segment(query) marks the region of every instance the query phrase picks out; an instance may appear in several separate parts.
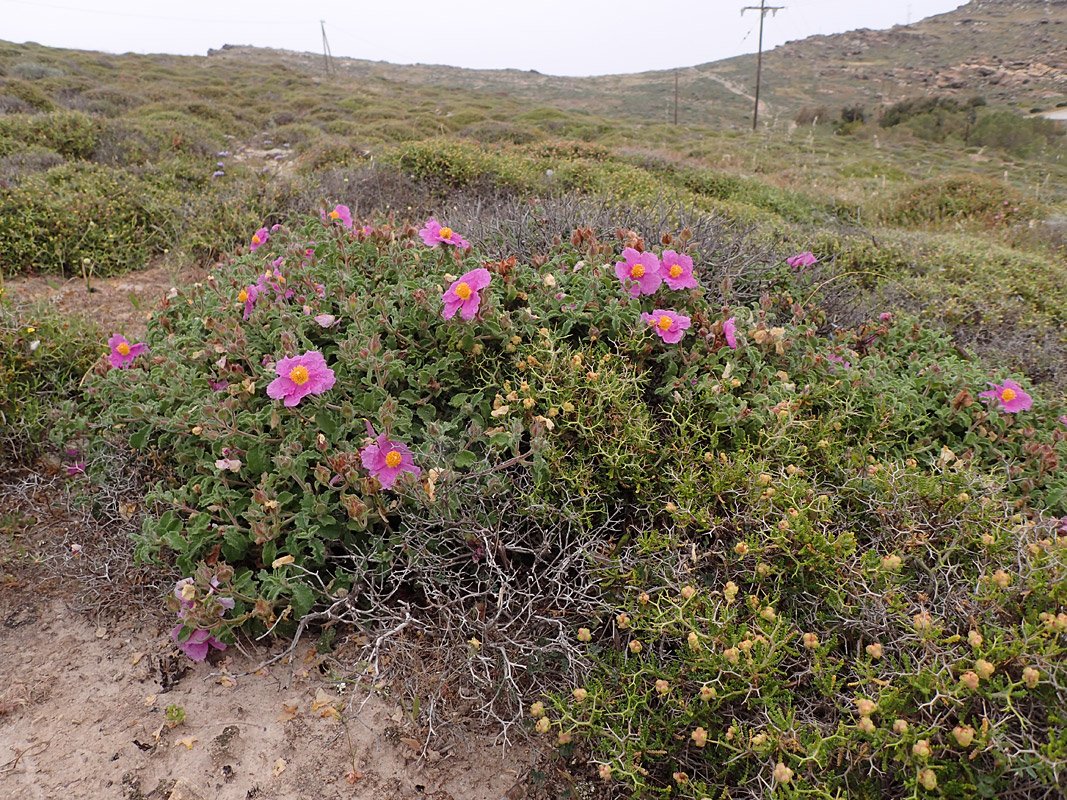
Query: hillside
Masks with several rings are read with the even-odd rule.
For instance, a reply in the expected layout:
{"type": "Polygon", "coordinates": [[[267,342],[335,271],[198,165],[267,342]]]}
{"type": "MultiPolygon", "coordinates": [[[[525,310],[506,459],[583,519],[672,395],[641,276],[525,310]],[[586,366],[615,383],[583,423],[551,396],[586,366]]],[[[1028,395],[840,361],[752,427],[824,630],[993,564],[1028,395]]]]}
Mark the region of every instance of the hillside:
{"type": "MultiPolygon", "coordinates": [[[[1023,108],[1054,105],[1067,99],[1067,0],[974,0],[954,11],[888,30],[860,30],[790,42],[764,54],[764,100],[768,122],[790,120],[803,105],[883,104],[930,92],[962,97],[982,94],[992,103],[1013,104],[1023,108]]],[[[527,104],[538,104],[614,117],[643,117],[652,122],[669,122],[673,103],[674,70],[576,78],[516,70],[471,70],[438,65],[403,65],[344,58],[336,59],[340,73],[382,85],[432,86],[493,95],[527,104]]],[[[743,126],[751,113],[756,58],[754,54],[679,69],[680,117],[683,122],[721,127],[743,126]]],[[[210,60],[281,60],[321,71],[322,56],[229,45],[209,52],[210,60]]],[[[785,13],[769,25],[785,24],[785,13]]]]}

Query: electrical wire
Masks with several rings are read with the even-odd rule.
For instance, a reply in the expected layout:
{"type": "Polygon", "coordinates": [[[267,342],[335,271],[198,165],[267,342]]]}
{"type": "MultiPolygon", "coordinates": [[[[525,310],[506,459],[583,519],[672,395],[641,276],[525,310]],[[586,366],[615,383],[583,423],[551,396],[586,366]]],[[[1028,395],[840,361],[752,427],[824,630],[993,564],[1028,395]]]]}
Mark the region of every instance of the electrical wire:
{"type": "Polygon", "coordinates": [[[199,24],[285,25],[304,24],[317,24],[319,20],[298,20],[294,19],[284,20],[274,19],[264,20],[247,18],[238,20],[193,18],[162,16],[67,6],[47,3],[31,2],[27,0],[0,0],[0,3],[10,3],[32,7],[67,11],[95,15],[112,16],[161,21],[198,23],[199,24]]]}

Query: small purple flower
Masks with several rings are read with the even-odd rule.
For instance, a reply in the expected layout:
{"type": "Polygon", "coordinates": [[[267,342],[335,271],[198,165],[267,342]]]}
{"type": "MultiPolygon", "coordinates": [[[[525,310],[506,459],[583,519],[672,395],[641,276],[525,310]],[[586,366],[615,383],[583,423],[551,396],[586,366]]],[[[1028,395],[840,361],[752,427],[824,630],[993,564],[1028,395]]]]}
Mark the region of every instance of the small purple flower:
{"type": "Polygon", "coordinates": [[[806,251],[797,254],[789,258],[786,263],[792,268],[795,269],[810,266],[816,263],[818,260],[811,251],[806,251]]]}
{"type": "Polygon", "coordinates": [[[1021,386],[1007,378],[1002,386],[991,382],[988,384],[993,388],[979,394],[980,399],[994,399],[999,402],[1001,410],[1008,413],[1015,413],[1028,410],[1032,407],[1032,397],[1022,390],[1021,386]]]}
{"type": "Polygon", "coordinates": [[[267,386],[267,395],[274,399],[283,399],[286,407],[296,406],[302,398],[310,394],[321,394],[331,389],[335,383],[335,375],[333,370],[327,366],[324,358],[320,352],[312,350],[299,356],[283,358],[276,365],[277,378],[267,386]]]}
{"type": "Polygon", "coordinates": [[[140,355],[150,351],[145,343],[130,344],[121,334],[114,334],[109,338],[108,343],[110,349],[109,360],[112,368],[128,368],[134,359],[140,355]]]}
{"type": "Polygon", "coordinates": [[[87,467],[87,462],[75,462],[65,467],[66,474],[71,477],[86,473],[85,472],[87,467]]]}
{"type": "Polygon", "coordinates": [[[479,309],[481,300],[480,291],[488,286],[491,281],[491,274],[486,268],[478,268],[462,275],[442,295],[444,306],[442,314],[445,319],[450,319],[459,311],[462,318],[466,320],[474,319],[479,309]]]}
{"type": "Polygon", "coordinates": [[[684,331],[690,327],[691,323],[690,317],[681,315],[669,310],[656,309],[652,314],[643,313],[641,319],[654,329],[664,342],[673,344],[679,342],[683,335],[684,331]]]}
{"type": "Polygon", "coordinates": [[[223,380],[221,381],[215,381],[208,379],[209,385],[213,392],[220,392],[225,391],[228,387],[228,381],[223,380]]]}
{"type": "Polygon", "coordinates": [[[879,319],[884,322],[891,322],[893,316],[891,312],[883,312],[879,315],[879,319]]]}
{"type": "Polygon", "coordinates": [[[738,346],[736,336],[737,327],[736,326],[735,317],[732,317],[724,321],[723,326],[723,334],[727,344],[730,348],[736,350],[738,346]]]}
{"type": "MultiPolygon", "coordinates": [[[[389,440],[384,432],[376,437],[375,443],[367,446],[360,452],[363,465],[380,483],[383,489],[390,490],[398,476],[405,471],[418,476],[422,470],[414,464],[412,454],[405,444],[389,440]]],[[[372,436],[373,431],[368,424],[368,430],[372,436]]]]}
{"type": "Polygon", "coordinates": [[[673,250],[666,250],[662,253],[661,262],[661,271],[663,279],[672,290],[676,290],[699,287],[693,272],[693,261],[691,257],[685,254],[680,254],[673,250]]]}
{"type": "Polygon", "coordinates": [[[220,170],[218,170],[214,172],[213,171],[212,178],[218,178],[224,176],[225,176],[225,172],[220,170]]]}
{"type": "Polygon", "coordinates": [[[270,236],[270,232],[265,226],[256,231],[252,238],[250,246],[250,250],[254,252],[269,240],[270,236]]]}
{"type": "MultiPolygon", "coordinates": [[[[178,640],[184,624],[180,623],[171,630],[172,638],[189,658],[198,662],[204,661],[211,647],[221,650],[226,650],[226,644],[215,638],[208,630],[194,629],[185,643],[178,640]]],[[[184,619],[195,606],[193,586],[194,582],[192,578],[185,578],[177,582],[174,589],[174,595],[180,601],[179,619],[184,619]]],[[[221,606],[220,616],[235,607],[235,599],[219,597],[218,601],[221,606]]],[[[217,579],[213,577],[208,595],[212,596],[218,585],[217,579]]]]}
{"type": "Polygon", "coordinates": [[[831,353],[826,356],[827,360],[836,364],[838,364],[847,369],[851,367],[851,363],[843,357],[837,354],[831,353]]]}
{"type": "Polygon", "coordinates": [[[350,209],[347,206],[338,204],[331,212],[321,211],[322,220],[331,223],[339,222],[344,227],[351,230],[353,226],[353,221],[350,209]]]}

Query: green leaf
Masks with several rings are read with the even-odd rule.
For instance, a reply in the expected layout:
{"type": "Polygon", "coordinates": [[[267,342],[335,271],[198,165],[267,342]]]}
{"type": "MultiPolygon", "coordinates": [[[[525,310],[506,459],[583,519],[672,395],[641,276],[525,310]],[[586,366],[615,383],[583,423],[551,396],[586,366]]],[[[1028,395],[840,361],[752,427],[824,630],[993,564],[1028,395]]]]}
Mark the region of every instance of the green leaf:
{"type": "Polygon", "coordinates": [[[252,472],[259,474],[267,472],[270,466],[270,460],[263,445],[257,445],[248,451],[245,455],[245,466],[252,472]]]}
{"type": "Polygon", "coordinates": [[[298,620],[307,614],[313,606],[315,601],[314,594],[311,588],[307,585],[303,583],[296,583],[291,585],[292,591],[292,599],[293,617],[298,620]]]}
{"type": "Polygon", "coordinates": [[[468,450],[464,450],[457,454],[454,459],[454,466],[457,468],[467,468],[477,460],[476,454],[468,450]]]}
{"type": "Polygon", "coordinates": [[[130,437],[130,445],[135,449],[140,449],[144,448],[151,433],[152,429],[152,425],[147,425],[130,437]]]}

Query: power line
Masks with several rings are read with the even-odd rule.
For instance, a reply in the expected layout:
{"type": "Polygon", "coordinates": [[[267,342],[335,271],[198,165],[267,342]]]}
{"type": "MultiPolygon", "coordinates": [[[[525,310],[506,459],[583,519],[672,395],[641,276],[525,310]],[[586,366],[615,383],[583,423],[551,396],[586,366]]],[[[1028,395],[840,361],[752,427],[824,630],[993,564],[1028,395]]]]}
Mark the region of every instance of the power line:
{"type": "Polygon", "coordinates": [[[76,7],[46,3],[32,2],[28,0],[0,0],[2,2],[10,3],[32,7],[67,11],[102,16],[111,16],[151,20],[177,22],[186,22],[204,24],[278,25],[311,24],[313,20],[279,20],[275,19],[267,20],[245,19],[240,20],[191,18],[175,17],[151,15],[76,7]]]}
{"type": "Polygon", "coordinates": [[[776,16],[777,10],[781,10],[786,7],[766,6],[766,0],[760,0],[761,4],[759,7],[753,6],[743,7],[741,11],[742,17],[746,11],[752,10],[760,12],[759,40],[758,51],[756,86],[753,119],[753,131],[757,130],[760,88],[761,82],[763,25],[766,14],[769,12],[776,16]]]}

